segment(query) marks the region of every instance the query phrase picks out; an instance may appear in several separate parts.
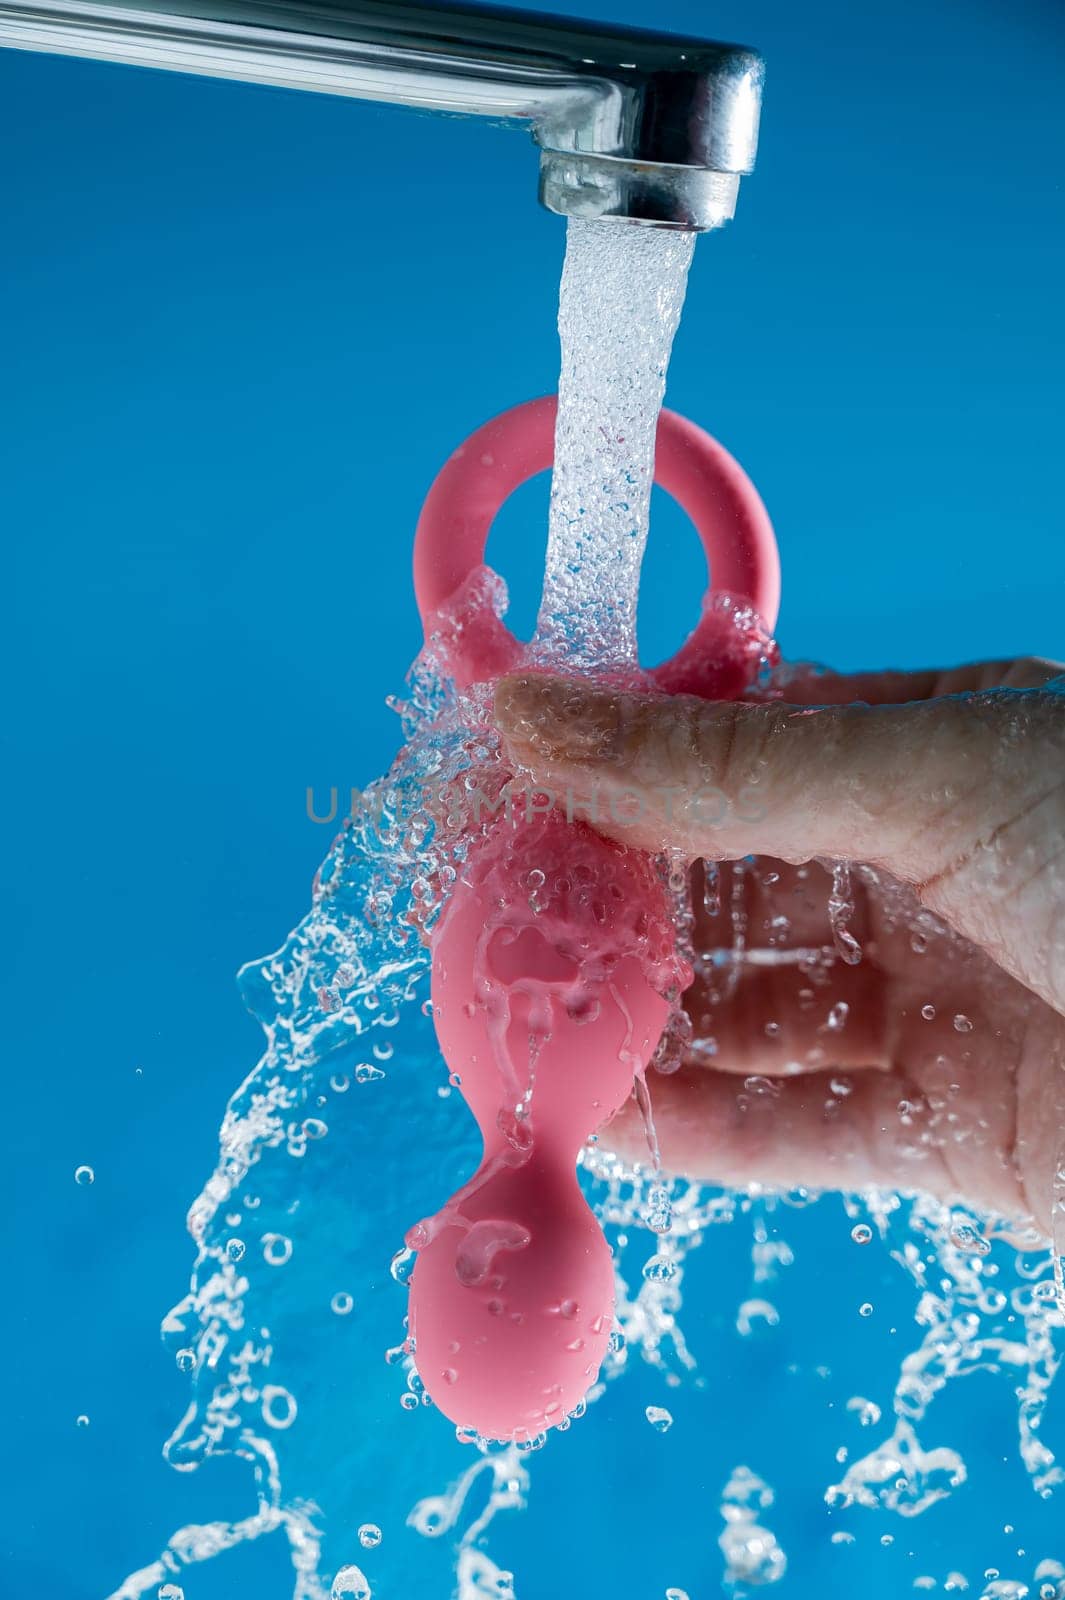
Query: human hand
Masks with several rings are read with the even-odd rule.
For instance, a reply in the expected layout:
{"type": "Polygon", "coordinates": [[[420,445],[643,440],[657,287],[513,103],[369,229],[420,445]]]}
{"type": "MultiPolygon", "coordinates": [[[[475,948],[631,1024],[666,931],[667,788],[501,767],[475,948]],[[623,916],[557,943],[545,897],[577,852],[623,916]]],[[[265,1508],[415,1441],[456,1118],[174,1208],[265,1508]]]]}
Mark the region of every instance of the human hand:
{"type": "MultiPolygon", "coordinates": [[[[789,699],[724,703],[626,694],[536,674],[506,677],[497,688],[496,715],[511,758],[551,792],[579,797],[604,831],[644,849],[681,851],[693,866],[695,981],[685,997],[693,1038],[677,1072],[649,1074],[652,1108],[665,1168],[724,1183],[919,1189],[1009,1215],[1028,1214],[1049,1233],[1055,1178],[1065,1143],[1065,680],[1049,662],[1025,661],[934,673],[840,677],[798,670],[785,685],[789,699]],[[830,911],[834,874],[817,859],[866,863],[852,873],[853,911],[830,911]],[[704,894],[703,860],[720,861],[718,912],[704,894]]],[[[642,1125],[631,1103],[601,1138],[634,1160],[646,1153],[642,1125]]]]}

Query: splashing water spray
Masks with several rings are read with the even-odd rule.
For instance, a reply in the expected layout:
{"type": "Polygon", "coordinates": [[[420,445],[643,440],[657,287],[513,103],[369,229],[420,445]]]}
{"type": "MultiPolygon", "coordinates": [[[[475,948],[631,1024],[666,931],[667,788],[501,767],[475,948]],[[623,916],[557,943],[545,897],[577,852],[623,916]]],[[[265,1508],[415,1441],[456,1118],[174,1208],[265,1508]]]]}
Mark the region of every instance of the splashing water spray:
{"type": "MultiPolygon", "coordinates": [[[[774,540],[759,498],[734,461],[699,429],[660,407],[693,241],[670,231],[571,221],[560,308],[563,360],[558,399],[535,400],[483,426],[447,463],[427,497],[416,540],[415,585],[427,640],[402,711],[406,741],[390,771],[361,797],[317,875],[311,909],[277,952],[243,969],[241,991],[266,1032],[266,1052],[227,1105],[218,1164],[188,1214],[197,1252],[190,1291],[163,1326],[195,1396],[166,1449],[178,1468],[236,1450],[253,1468],[260,1507],[253,1516],[178,1529],[158,1559],[128,1577],[115,1600],[151,1598],[189,1565],[275,1531],[286,1537],[299,1600],[369,1594],[374,1538],[352,1551],[345,1528],[376,1526],[352,1502],[398,1467],[390,1428],[361,1479],[321,1440],[322,1416],[358,1419],[361,1393],[334,1341],[375,1306],[363,1266],[413,1219],[399,1212],[410,1173],[401,1150],[388,1188],[371,1208],[358,1202],[350,1149],[371,1121],[363,1099],[389,1070],[379,1137],[394,1149],[397,1118],[415,1119],[423,1166],[444,1168],[455,1131],[442,1110],[436,1150],[427,1143],[432,1096],[409,1005],[430,977],[438,1045],[483,1134],[480,1168],[435,1215],[411,1228],[392,1275],[410,1288],[408,1335],[386,1357],[407,1380],[398,1404],[415,1412],[431,1398],[478,1455],[448,1493],[418,1497],[407,1523],[426,1540],[453,1535],[460,1600],[512,1592],[482,1543],[495,1512],[522,1504],[529,1477],[523,1453],[582,1409],[635,1348],[668,1384],[697,1366],[678,1323],[685,1258],[713,1228],[751,1217],[757,1297],[740,1306],[739,1335],[780,1321],[763,1287],[791,1254],[766,1223],[813,1198],[709,1191],[659,1173],[655,1158],[636,1173],[586,1139],[633,1089],[645,1111],[647,1064],[670,1070],[688,964],[709,962],[723,993],[755,957],[742,883],[773,874],[756,863],[703,873],[705,910],[726,936],[710,954],[691,938],[688,872],[607,843],[564,798],[549,810],[504,764],[490,713],[491,681],[513,667],[593,674],[609,682],[723,698],[740,695],[767,659],[780,591],[774,540]],[[690,512],[714,569],[695,632],[672,660],[645,674],[635,653],[636,596],[653,477],[690,512]],[[555,458],[544,599],[534,641],[522,647],[504,627],[505,589],[482,561],[491,518],[510,491],[555,458]],[[630,1291],[628,1253],[650,1229],[656,1252],[630,1291]],[[610,1231],[614,1260],[573,1176],[578,1150],[599,1219],[610,1231]]],[[[966,1373],[1007,1370],[1018,1397],[1022,1461],[1043,1498],[1064,1479],[1038,1428],[1058,1362],[1053,1275],[1037,1239],[1017,1266],[936,1201],[845,1200],[856,1243],[879,1233],[920,1295],[921,1348],[904,1359],[893,1401],[895,1431],[847,1467],[825,1496],[833,1516],[859,1507],[917,1516],[966,1479],[956,1452],[923,1448],[915,1433],[936,1395],[966,1373]]],[[[729,1583],[775,1582],[785,1562],[762,1514],[771,1493],[749,1468],[736,1468],[723,1498],[721,1550],[729,1583]]],[[[848,926],[853,888],[845,864],[832,877],[832,949],[802,954],[815,986],[862,955],[848,926]]],[[[900,903],[897,919],[931,938],[946,940],[900,903]]],[[[880,1407],[858,1396],[861,1427],[876,1427],[880,1407]]],[[[1040,1596],[1062,1593],[1042,1562],[1040,1596]]],[[[647,1421],[664,1431],[672,1414],[652,1405],[647,1421]]],[[[846,1006],[834,1005],[826,1027],[844,1027],[846,1006]]],[[[395,1306],[379,1309],[392,1340],[395,1306]]]]}

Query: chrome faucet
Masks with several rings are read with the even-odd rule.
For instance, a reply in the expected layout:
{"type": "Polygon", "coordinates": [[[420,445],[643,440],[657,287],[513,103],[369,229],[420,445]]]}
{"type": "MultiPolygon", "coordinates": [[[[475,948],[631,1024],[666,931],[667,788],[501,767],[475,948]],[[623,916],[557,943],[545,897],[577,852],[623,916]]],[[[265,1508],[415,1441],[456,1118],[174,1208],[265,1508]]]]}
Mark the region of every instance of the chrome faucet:
{"type": "Polygon", "coordinates": [[[498,7],[409,4],[402,0],[0,0],[0,45],[100,59],[526,123],[540,149],[540,198],[549,209],[571,217],[616,217],[692,230],[716,228],[733,217],[741,175],[753,169],[764,67],[758,54],[742,47],[641,30],[623,30],[498,7]]]}

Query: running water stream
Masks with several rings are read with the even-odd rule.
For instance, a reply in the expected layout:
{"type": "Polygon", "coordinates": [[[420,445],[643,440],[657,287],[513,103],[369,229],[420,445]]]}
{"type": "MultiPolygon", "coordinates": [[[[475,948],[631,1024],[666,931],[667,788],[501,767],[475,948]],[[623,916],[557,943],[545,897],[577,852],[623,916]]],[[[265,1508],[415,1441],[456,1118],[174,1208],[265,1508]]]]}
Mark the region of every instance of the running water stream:
{"type": "MultiPolygon", "coordinates": [[[[465,857],[462,789],[505,779],[484,687],[457,694],[428,649],[414,666],[400,711],[405,741],[389,773],[360,795],[316,878],[311,908],[277,952],[242,969],[241,996],[265,1029],[265,1053],[226,1106],[218,1163],[188,1213],[196,1256],[190,1290],[164,1321],[164,1339],[191,1386],[190,1405],[166,1445],[167,1458],[182,1471],[236,1453],[254,1477],[256,1509],[177,1530],[161,1553],[117,1588],[113,1600],[179,1592],[185,1569],[267,1534],[286,1541],[295,1600],[368,1600],[371,1592],[507,1600],[515,1581],[486,1549],[498,1513],[523,1506],[530,1491],[529,1448],[492,1446],[450,1429],[428,1404],[401,1325],[412,1252],[398,1246],[411,1222],[430,1212],[473,1165],[470,1130],[440,1064],[429,1022],[427,935],[465,857]]],[[[693,249],[691,237],[654,229],[571,221],[559,311],[563,356],[547,569],[535,650],[541,660],[583,671],[636,669],[635,607],[647,528],[655,426],[693,249]]],[[[942,1445],[925,1451],[916,1434],[932,1401],[955,1376],[1002,1367],[1018,1395],[1021,1457],[1040,1495],[1050,1495],[1062,1475],[1038,1430],[1058,1358],[1052,1263],[1036,1242],[1019,1257],[1008,1235],[932,1202],[847,1198],[842,1237],[867,1244],[878,1236],[918,1296],[919,1348],[902,1361],[887,1438],[852,1462],[841,1445],[839,1483],[823,1485],[834,1513],[856,1507],[910,1517],[949,1495],[966,1477],[960,1454],[942,1445]]],[[[617,1330],[593,1403],[635,1366],[672,1399],[645,1407],[652,1429],[663,1433],[713,1375],[724,1333],[700,1327],[698,1355],[681,1323],[682,1292],[704,1239],[714,1297],[728,1268],[730,1237],[748,1274],[735,1324],[740,1341],[771,1337],[782,1319],[773,1285],[793,1254],[779,1227],[789,1217],[799,1233],[809,1196],[732,1192],[630,1168],[593,1144],[582,1174],[619,1265],[617,1330]]],[[[699,898],[714,939],[695,939],[685,872],[668,874],[681,925],[712,992],[727,1000],[745,963],[777,953],[755,943],[743,886],[774,876],[754,862],[732,875],[727,896],[709,870],[699,898]]],[[[783,1549],[759,1519],[774,1497],[753,1469],[733,1462],[720,1474],[723,1580],[730,1586],[778,1583],[788,1566],[783,1549]]],[[[845,1027],[847,1007],[832,1003],[835,974],[863,957],[849,926],[852,875],[836,870],[829,947],[795,955],[833,1030],[845,1027]]],[[[794,1491],[795,1442],[759,1466],[775,1487],[774,1526],[794,1491]]],[[[736,1084],[758,1115],[772,1111],[773,1086],[754,1078],[736,1084]]],[[[875,1427],[882,1408],[842,1390],[838,1408],[875,1427]]],[[[658,1070],[675,1070],[685,1037],[680,1029],[658,1070]]],[[[704,1031],[691,1045],[710,1064],[717,1043],[704,1031]]]]}
{"type": "Polygon", "coordinates": [[[559,328],[562,355],[546,569],[535,647],[538,658],[573,671],[631,669],[637,665],[636,617],[640,570],[648,533],[655,437],[672,346],[684,302],[695,235],[663,229],[605,224],[570,219],[560,295],[559,328]]]}

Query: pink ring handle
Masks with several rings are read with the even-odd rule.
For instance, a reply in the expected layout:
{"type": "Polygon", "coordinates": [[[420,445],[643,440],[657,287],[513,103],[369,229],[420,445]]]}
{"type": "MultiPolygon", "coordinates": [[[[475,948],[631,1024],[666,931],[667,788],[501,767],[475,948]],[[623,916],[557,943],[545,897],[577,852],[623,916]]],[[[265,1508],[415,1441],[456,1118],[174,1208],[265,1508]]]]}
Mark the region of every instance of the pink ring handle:
{"type": "MultiPolygon", "coordinates": [[[[447,624],[446,611],[483,560],[492,521],[507,497],[527,479],[553,466],[556,395],[521,403],[481,426],[449,458],[430,488],[417,525],[414,548],[415,594],[427,635],[443,624],[449,634],[448,657],[461,682],[496,676],[516,665],[524,648],[494,613],[478,618],[476,626],[447,624]]],[[[766,510],[750,479],[730,454],[703,429],[669,410],[662,411],[657,431],[655,481],[682,505],[698,531],[713,575],[710,597],[723,594],[752,607],[770,632],[776,624],[780,597],[780,568],[775,536],[766,510]]],[[[702,690],[692,678],[693,666],[719,643],[722,631],[712,611],[704,607],[703,619],[678,653],[653,673],[663,688],[702,690]]]]}

